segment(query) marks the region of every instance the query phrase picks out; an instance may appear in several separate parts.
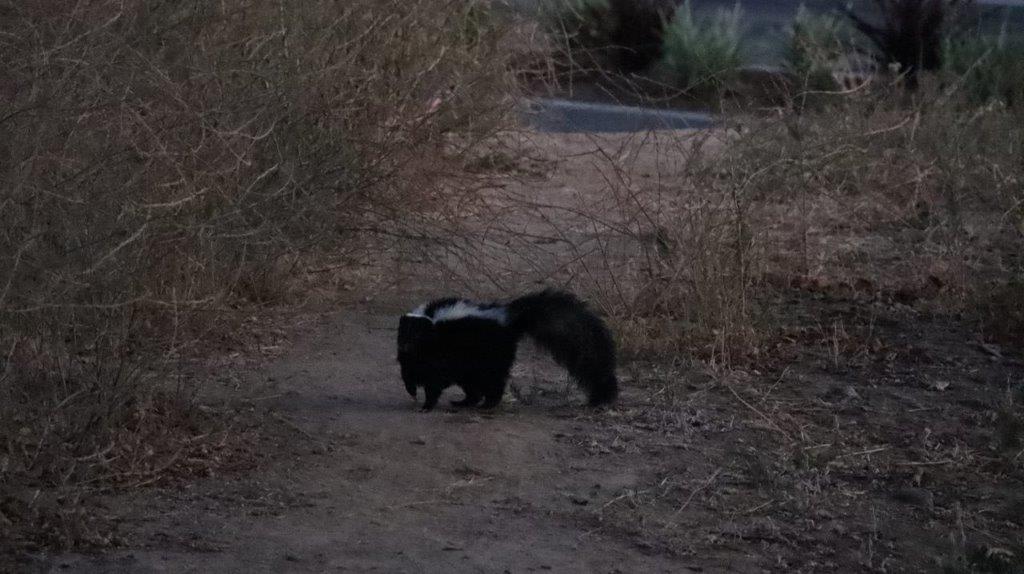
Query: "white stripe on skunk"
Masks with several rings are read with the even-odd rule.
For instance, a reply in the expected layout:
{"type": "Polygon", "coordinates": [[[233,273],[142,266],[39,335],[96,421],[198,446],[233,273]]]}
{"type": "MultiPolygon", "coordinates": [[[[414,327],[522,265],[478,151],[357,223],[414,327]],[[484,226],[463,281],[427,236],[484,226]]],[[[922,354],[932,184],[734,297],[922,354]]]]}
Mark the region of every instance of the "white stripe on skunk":
{"type": "Polygon", "coordinates": [[[433,323],[433,319],[425,314],[427,304],[425,303],[419,306],[405,315],[406,316],[411,317],[431,319],[433,323]]]}
{"type": "Polygon", "coordinates": [[[440,308],[435,312],[433,318],[434,322],[453,321],[469,317],[485,319],[495,321],[504,326],[507,321],[507,310],[503,307],[498,307],[482,308],[472,303],[464,301],[458,301],[452,305],[440,308]]]}
{"type": "Polygon", "coordinates": [[[476,318],[494,321],[501,325],[507,325],[508,317],[506,308],[500,306],[483,308],[471,302],[461,300],[449,305],[436,309],[431,317],[426,314],[426,305],[422,305],[410,312],[405,316],[428,318],[434,323],[459,320],[465,318],[476,318]]]}

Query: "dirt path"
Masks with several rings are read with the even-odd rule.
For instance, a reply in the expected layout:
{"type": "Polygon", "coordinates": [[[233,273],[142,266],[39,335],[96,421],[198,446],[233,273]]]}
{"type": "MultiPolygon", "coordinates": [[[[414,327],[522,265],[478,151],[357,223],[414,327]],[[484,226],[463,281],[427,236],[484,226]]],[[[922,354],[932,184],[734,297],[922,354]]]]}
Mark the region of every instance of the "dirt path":
{"type": "Polygon", "coordinates": [[[122,530],[131,533],[130,544],[141,547],[95,557],[77,555],[54,558],[42,569],[57,572],[318,572],[327,571],[436,572],[688,572],[684,562],[590,530],[580,509],[606,501],[637,481],[637,469],[630,464],[609,464],[558,438],[576,434],[581,397],[554,389],[555,398],[528,405],[511,401],[499,412],[417,412],[400,386],[392,356],[393,316],[344,311],[325,317],[286,355],[260,374],[276,382],[276,410],[309,437],[287,446],[288,455],[246,477],[204,480],[183,490],[143,491],[128,503],[130,519],[122,530]]]}
{"type": "MultiPolygon", "coordinates": [[[[386,287],[371,290],[375,302],[332,308],[293,330],[288,354],[240,373],[243,398],[226,402],[225,413],[250,407],[277,420],[258,447],[266,458],[253,469],[167,487],[141,489],[109,499],[107,515],[124,516],[117,530],[124,544],[103,554],[45,557],[34,563],[41,572],[857,572],[933,572],[945,565],[976,565],[975,571],[1018,571],[1024,503],[1019,405],[1024,399],[1024,359],[1017,349],[983,343],[968,323],[831,283],[788,284],[779,308],[784,338],[756,367],[714,371],[682,355],[622,364],[623,395],[613,410],[596,412],[582,408],[583,395],[567,385],[562,372],[525,345],[504,404],[498,412],[419,412],[403,390],[394,358],[395,318],[422,298],[412,293],[467,293],[449,267],[433,263],[422,244],[387,254],[386,287]]],[[[465,240],[478,248],[467,256],[491,264],[490,280],[506,293],[579,271],[582,283],[595,287],[605,271],[588,260],[619,248],[628,264],[629,246],[600,234],[577,206],[629,215],[609,189],[611,159],[630,168],[620,187],[655,191],[680,176],[680,143],[653,135],[646,138],[537,137],[539,151],[497,187],[523,209],[502,211],[501,223],[465,240]],[[582,261],[578,269],[563,269],[565,260],[582,261]]]]}
{"type": "MultiPolygon", "coordinates": [[[[968,388],[937,401],[896,380],[940,375],[914,367],[885,384],[867,385],[864,371],[836,372],[816,367],[827,363],[807,356],[802,367],[770,373],[764,381],[723,382],[649,366],[624,368],[624,394],[614,411],[588,412],[554,366],[526,347],[513,374],[514,393],[498,412],[419,412],[403,391],[392,356],[395,311],[349,309],[322,315],[286,355],[250,375],[253,386],[269,381],[273,398],[266,402],[290,431],[278,436],[272,458],[251,472],[215,477],[173,487],[144,489],[109,500],[110,511],[123,517],[124,548],[97,555],[65,555],[40,559],[35,570],[43,572],[726,572],[927,572],[952,551],[948,536],[961,516],[970,516],[972,530],[996,541],[1012,539],[1021,502],[1014,473],[965,477],[962,469],[929,466],[924,479],[897,466],[918,448],[900,437],[928,432],[933,423],[920,412],[942,410],[940,440],[953,435],[976,445],[988,440],[985,426],[970,419],[983,411],[968,388]],[[826,460],[799,460],[781,435],[798,425],[818,435],[814,422],[778,412],[774,401],[828,411],[821,428],[844,421],[843,453],[826,460]],[[759,386],[773,388],[774,398],[750,393],[759,386]],[[907,404],[932,404],[907,416],[907,404]]],[[[1004,368],[977,354],[973,362],[986,381],[1004,368]]]]}

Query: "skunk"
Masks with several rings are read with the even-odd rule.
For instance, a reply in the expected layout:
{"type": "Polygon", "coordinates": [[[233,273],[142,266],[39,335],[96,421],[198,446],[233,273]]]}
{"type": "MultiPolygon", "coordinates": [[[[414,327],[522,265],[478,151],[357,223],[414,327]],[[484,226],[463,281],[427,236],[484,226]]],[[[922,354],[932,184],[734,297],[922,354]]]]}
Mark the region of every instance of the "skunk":
{"type": "Polygon", "coordinates": [[[483,408],[493,408],[501,401],[520,338],[527,334],[554,357],[589,395],[589,405],[596,406],[612,403],[617,397],[618,387],[615,375],[615,348],[610,332],[602,320],[574,295],[563,291],[543,290],[503,303],[483,304],[456,298],[443,298],[425,304],[400,317],[398,333],[398,359],[406,391],[415,398],[419,386],[426,390],[422,411],[433,410],[444,388],[457,384],[465,393],[465,399],[451,402],[454,406],[473,407],[483,401],[483,408]]]}

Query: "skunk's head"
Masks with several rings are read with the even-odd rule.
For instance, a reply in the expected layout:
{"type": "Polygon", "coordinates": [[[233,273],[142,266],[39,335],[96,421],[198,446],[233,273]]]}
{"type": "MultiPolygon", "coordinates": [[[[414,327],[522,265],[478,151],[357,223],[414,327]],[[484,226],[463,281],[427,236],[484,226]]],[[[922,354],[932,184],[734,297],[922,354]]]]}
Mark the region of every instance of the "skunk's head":
{"type": "Polygon", "coordinates": [[[422,352],[433,335],[434,329],[434,323],[430,318],[422,315],[407,314],[400,318],[398,333],[398,353],[400,361],[405,356],[415,355],[422,352]]]}
{"type": "Polygon", "coordinates": [[[416,314],[407,314],[400,318],[398,333],[398,360],[401,366],[403,382],[408,393],[415,398],[417,393],[417,372],[420,368],[418,364],[434,333],[434,324],[430,318],[416,314]]]}

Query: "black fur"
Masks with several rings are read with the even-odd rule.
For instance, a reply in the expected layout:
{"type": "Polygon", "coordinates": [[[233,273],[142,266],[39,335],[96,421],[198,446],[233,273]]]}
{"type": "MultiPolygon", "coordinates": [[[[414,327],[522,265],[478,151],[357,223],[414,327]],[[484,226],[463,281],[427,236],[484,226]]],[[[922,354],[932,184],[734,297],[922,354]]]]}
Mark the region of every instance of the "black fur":
{"type": "Polygon", "coordinates": [[[611,404],[617,397],[614,342],[604,322],[571,293],[547,290],[526,295],[503,304],[478,304],[466,301],[480,309],[503,310],[506,318],[504,323],[495,318],[470,316],[449,320],[433,321],[437,312],[462,300],[451,298],[439,299],[425,306],[420,317],[409,313],[400,319],[398,337],[398,357],[406,390],[415,398],[419,386],[425,389],[424,411],[432,410],[446,386],[457,385],[465,392],[465,399],[451,403],[456,406],[475,406],[482,401],[484,409],[494,407],[501,401],[520,338],[527,334],[553,356],[588,393],[590,405],[611,404]]]}

